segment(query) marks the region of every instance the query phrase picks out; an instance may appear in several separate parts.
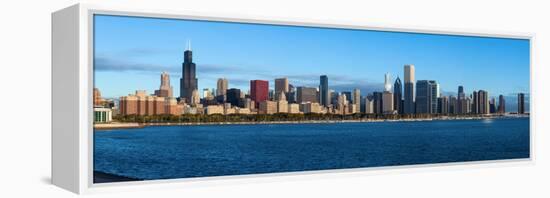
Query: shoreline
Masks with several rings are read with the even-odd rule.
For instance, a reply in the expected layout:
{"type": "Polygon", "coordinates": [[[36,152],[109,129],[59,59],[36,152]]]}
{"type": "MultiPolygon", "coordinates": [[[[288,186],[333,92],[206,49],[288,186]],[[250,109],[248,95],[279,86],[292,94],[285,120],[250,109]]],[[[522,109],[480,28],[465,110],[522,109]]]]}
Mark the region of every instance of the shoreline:
{"type": "Polygon", "coordinates": [[[249,121],[241,122],[198,122],[176,123],[172,122],[154,123],[124,123],[116,122],[110,123],[94,124],[94,131],[110,130],[115,129],[123,129],[142,128],[150,126],[193,126],[216,125],[246,125],[269,124],[321,124],[344,123],[358,123],[381,122],[409,122],[428,121],[451,120],[470,120],[493,119],[506,119],[525,118],[529,118],[529,115],[523,116],[503,116],[495,115],[493,116],[480,116],[458,117],[453,117],[445,116],[429,118],[418,118],[396,119],[370,119],[348,120],[314,120],[292,121],[259,121],[247,122],[249,121]]]}

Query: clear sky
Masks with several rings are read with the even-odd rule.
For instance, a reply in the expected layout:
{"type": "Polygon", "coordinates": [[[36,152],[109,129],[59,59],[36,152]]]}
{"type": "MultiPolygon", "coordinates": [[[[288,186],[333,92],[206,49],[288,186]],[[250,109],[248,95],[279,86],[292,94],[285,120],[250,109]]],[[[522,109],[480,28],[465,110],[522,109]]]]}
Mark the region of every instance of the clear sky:
{"type": "Polygon", "coordinates": [[[95,15],[94,50],[95,87],[99,88],[104,97],[118,97],[132,93],[136,90],[147,90],[150,94],[160,87],[160,75],[163,70],[169,72],[175,96],[179,95],[179,81],[183,56],[187,40],[192,42],[193,59],[197,66],[197,72],[199,91],[205,88],[216,88],[216,79],[223,77],[229,79],[229,88],[239,88],[248,92],[250,80],[257,79],[269,80],[272,88],[275,78],[288,77],[291,85],[318,87],[320,75],[327,75],[329,79],[329,87],[337,91],[348,91],[359,87],[363,95],[383,88],[384,74],[389,72],[394,80],[398,75],[403,82],[403,65],[414,64],[416,71],[416,80],[437,80],[444,95],[456,94],[458,85],[463,85],[467,93],[481,89],[488,90],[491,98],[503,94],[513,101],[517,92],[529,93],[530,61],[529,40],[391,32],[268,25],[150,18],[95,15]]]}

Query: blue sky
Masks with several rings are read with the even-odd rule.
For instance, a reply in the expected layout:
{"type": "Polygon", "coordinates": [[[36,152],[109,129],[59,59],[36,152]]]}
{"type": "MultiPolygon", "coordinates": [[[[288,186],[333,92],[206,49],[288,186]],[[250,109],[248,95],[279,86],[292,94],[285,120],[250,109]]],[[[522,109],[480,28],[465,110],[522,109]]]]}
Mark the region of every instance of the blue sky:
{"type": "Polygon", "coordinates": [[[272,88],[274,78],[288,77],[291,84],[298,86],[318,86],[320,75],[329,75],[329,87],[338,91],[344,91],[359,87],[363,94],[383,89],[384,74],[389,72],[394,78],[398,76],[403,80],[403,64],[414,64],[416,69],[416,80],[437,80],[444,95],[456,94],[458,85],[463,85],[467,93],[480,89],[488,90],[492,97],[496,97],[500,94],[512,96],[519,92],[529,93],[529,40],[390,32],[252,24],[164,19],[97,15],[95,19],[94,37],[95,45],[95,85],[105,97],[117,97],[131,93],[139,89],[151,93],[160,86],[160,75],[163,70],[169,72],[175,95],[179,95],[179,79],[181,75],[181,65],[187,40],[191,40],[194,61],[197,65],[199,88],[215,88],[217,78],[224,77],[229,78],[229,87],[233,87],[248,90],[250,79],[268,79],[272,88]]]}

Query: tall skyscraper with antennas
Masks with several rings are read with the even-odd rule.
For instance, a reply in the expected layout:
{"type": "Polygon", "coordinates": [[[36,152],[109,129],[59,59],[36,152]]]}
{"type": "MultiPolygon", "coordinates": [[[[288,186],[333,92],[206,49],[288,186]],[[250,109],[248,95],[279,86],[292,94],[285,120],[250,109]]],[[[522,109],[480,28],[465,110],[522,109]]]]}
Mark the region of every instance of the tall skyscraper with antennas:
{"type": "Polygon", "coordinates": [[[192,60],[191,41],[188,41],[186,50],[184,52],[184,61],[182,65],[182,76],[180,80],[180,99],[184,100],[187,103],[191,102],[194,90],[198,90],[198,80],[196,77],[196,66],[194,62],[192,60]]]}

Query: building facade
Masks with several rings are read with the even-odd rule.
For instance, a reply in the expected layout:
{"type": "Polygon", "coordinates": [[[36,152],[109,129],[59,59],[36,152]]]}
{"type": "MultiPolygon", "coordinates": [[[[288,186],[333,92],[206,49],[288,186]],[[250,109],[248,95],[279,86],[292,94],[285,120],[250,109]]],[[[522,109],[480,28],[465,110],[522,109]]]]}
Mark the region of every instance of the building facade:
{"type": "Polygon", "coordinates": [[[416,84],[416,92],[417,90],[415,104],[416,102],[416,113],[419,114],[427,114],[436,113],[437,106],[437,100],[435,91],[434,87],[436,86],[436,82],[432,80],[419,80],[416,84]],[[436,104],[434,105],[433,106],[434,101],[436,104]]]}
{"type": "Polygon", "coordinates": [[[393,98],[394,105],[394,109],[398,112],[396,113],[403,114],[404,112],[403,106],[402,91],[402,83],[399,77],[397,77],[394,83],[393,89],[393,93],[394,99],[393,98]]]}
{"type": "Polygon", "coordinates": [[[359,89],[354,89],[352,96],[352,103],[358,107],[360,107],[361,103],[361,94],[359,89]]]}
{"type": "Polygon", "coordinates": [[[438,109],[437,113],[444,114],[449,114],[450,112],[449,98],[447,96],[443,96],[438,98],[438,109]]]}
{"type": "Polygon", "coordinates": [[[517,107],[518,105],[518,109],[517,113],[520,114],[525,114],[525,94],[523,93],[519,93],[518,95],[518,99],[517,100],[518,102],[517,107]]]}
{"type": "Polygon", "coordinates": [[[292,104],[288,104],[288,113],[295,114],[301,113],[300,112],[300,105],[295,103],[290,103],[292,104]]]}
{"type": "Polygon", "coordinates": [[[232,88],[226,91],[227,102],[231,104],[232,106],[236,106],[243,107],[241,104],[241,91],[240,89],[232,88]]]}
{"type": "Polygon", "coordinates": [[[168,73],[167,72],[163,72],[161,75],[161,84],[159,89],[157,90],[155,90],[155,95],[159,97],[173,97],[173,89],[171,85],[170,84],[170,78],[168,73]]]}
{"type": "Polygon", "coordinates": [[[216,97],[218,98],[218,101],[222,103],[226,101],[226,94],[228,87],[228,80],[225,78],[219,78],[217,81],[216,97]]]}
{"type": "Polygon", "coordinates": [[[328,85],[328,77],[325,75],[321,75],[320,78],[319,93],[320,91],[320,102],[322,106],[328,107],[331,102],[330,99],[331,101],[330,93],[328,85]]]}
{"type": "Polygon", "coordinates": [[[180,98],[186,102],[187,103],[192,100],[193,94],[193,90],[198,90],[198,80],[196,77],[196,67],[195,63],[193,63],[191,47],[191,43],[189,41],[188,44],[187,48],[184,52],[184,61],[182,64],[182,76],[180,80],[180,98]]]}
{"type": "Polygon", "coordinates": [[[383,92],[373,92],[373,113],[378,114],[382,114],[383,112],[383,92]]]}
{"type": "Polygon", "coordinates": [[[178,111],[178,104],[175,98],[169,98],[154,96],[147,95],[144,90],[138,90],[135,94],[131,94],[127,96],[120,97],[119,102],[119,109],[121,115],[162,115],[167,114],[178,115],[182,113],[181,111],[178,111]]]}
{"type": "Polygon", "coordinates": [[[506,104],[505,99],[503,95],[499,95],[498,111],[498,113],[502,114],[506,113],[506,109],[505,104],[506,104]]]}
{"type": "Polygon", "coordinates": [[[318,103],[318,95],[317,90],[316,88],[308,87],[297,87],[297,103],[303,103],[307,102],[318,103]]]}
{"type": "Polygon", "coordinates": [[[112,109],[108,108],[100,107],[95,107],[93,108],[94,116],[94,123],[107,123],[112,121],[112,109]]]}
{"type": "Polygon", "coordinates": [[[393,99],[394,99],[393,95],[394,94],[388,91],[384,91],[382,94],[382,113],[385,114],[393,114],[394,112],[394,103],[393,99]]]}
{"type": "Polygon", "coordinates": [[[414,91],[415,86],[414,81],[415,83],[415,69],[414,65],[405,65],[404,68],[404,98],[403,113],[406,114],[414,114],[415,112],[415,89],[414,91]]]}
{"type": "Polygon", "coordinates": [[[274,95],[275,99],[278,99],[280,94],[286,95],[289,91],[289,83],[288,78],[284,77],[286,78],[281,78],[275,79],[275,91],[274,95]]]}
{"type": "Polygon", "coordinates": [[[277,113],[277,103],[273,101],[265,100],[261,102],[260,101],[258,112],[260,114],[272,114],[277,113]]]}
{"type": "Polygon", "coordinates": [[[250,83],[250,97],[255,103],[257,108],[261,102],[268,100],[269,85],[269,82],[264,80],[251,80],[250,83]]]}
{"type": "Polygon", "coordinates": [[[364,113],[369,114],[373,114],[374,112],[373,106],[373,102],[372,98],[368,97],[365,97],[364,103],[365,108],[364,113]]]}

